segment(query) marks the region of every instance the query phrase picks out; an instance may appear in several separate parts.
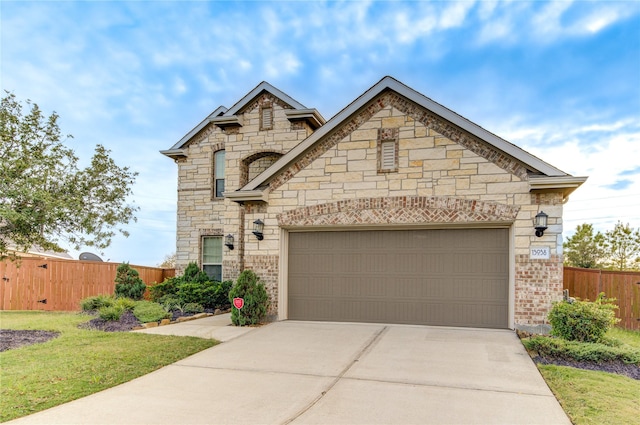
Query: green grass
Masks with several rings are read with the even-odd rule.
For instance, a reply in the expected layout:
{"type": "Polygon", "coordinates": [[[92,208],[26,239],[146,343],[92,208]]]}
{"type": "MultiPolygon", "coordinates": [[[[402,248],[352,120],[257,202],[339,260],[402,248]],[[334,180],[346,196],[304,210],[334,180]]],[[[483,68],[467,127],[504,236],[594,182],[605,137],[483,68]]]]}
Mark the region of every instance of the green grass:
{"type": "Polygon", "coordinates": [[[25,329],[59,331],[61,336],[47,342],[10,350],[0,353],[0,421],[6,421],[34,413],[114,386],[151,372],[214,345],[218,341],[189,337],[165,336],[126,332],[113,333],[78,329],[77,325],[92,317],[74,313],[22,312],[0,312],[0,328],[21,330],[25,329]]]}
{"type": "Polygon", "coordinates": [[[539,366],[542,375],[574,425],[600,424],[637,424],[640,417],[640,381],[614,374],[594,371],[589,371],[568,367],[549,365],[539,366]]]}
{"type": "MultiPolygon", "coordinates": [[[[637,424],[640,416],[640,381],[616,374],[594,371],[583,370],[569,367],[549,365],[538,365],[542,375],[574,425],[601,424],[637,424]]],[[[616,328],[609,331],[606,336],[608,341],[617,340],[616,349],[637,352],[640,348],[640,332],[623,330],[616,328]]],[[[600,350],[601,344],[582,344],[587,347],[576,352],[600,350]]]]}

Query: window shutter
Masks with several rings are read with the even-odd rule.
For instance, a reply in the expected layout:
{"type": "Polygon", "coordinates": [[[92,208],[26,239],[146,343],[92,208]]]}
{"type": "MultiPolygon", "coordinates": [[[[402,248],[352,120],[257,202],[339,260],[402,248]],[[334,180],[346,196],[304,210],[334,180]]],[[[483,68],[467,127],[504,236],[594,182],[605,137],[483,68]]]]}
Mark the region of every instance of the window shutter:
{"type": "Polygon", "coordinates": [[[384,141],[381,145],[381,169],[388,170],[396,168],[396,160],[395,155],[396,157],[395,146],[395,141],[384,141]]]}

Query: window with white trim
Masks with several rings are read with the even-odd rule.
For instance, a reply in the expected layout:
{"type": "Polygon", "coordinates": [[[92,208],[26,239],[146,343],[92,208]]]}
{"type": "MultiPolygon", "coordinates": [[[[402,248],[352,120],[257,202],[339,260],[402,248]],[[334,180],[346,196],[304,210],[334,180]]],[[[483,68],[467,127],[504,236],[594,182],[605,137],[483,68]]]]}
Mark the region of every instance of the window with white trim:
{"type": "Polygon", "coordinates": [[[222,280],[222,267],[223,245],[223,240],[222,236],[207,236],[202,238],[202,270],[208,275],[211,280],[221,282],[222,280]]]}
{"type": "Polygon", "coordinates": [[[213,186],[213,198],[223,198],[223,194],[225,189],[225,150],[220,150],[214,153],[214,174],[213,178],[214,182],[213,186]]]}

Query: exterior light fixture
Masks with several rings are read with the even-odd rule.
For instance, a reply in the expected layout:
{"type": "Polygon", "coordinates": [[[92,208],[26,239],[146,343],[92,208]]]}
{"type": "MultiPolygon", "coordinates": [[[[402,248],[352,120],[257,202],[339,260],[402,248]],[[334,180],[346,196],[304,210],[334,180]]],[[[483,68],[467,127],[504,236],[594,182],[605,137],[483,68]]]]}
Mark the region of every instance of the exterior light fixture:
{"type": "Polygon", "coordinates": [[[254,226],[253,228],[253,232],[252,232],[258,240],[263,240],[264,236],[263,235],[264,223],[259,219],[258,219],[253,222],[254,226]]]}
{"type": "Polygon", "coordinates": [[[234,248],[234,239],[233,235],[229,234],[224,237],[224,244],[229,250],[233,250],[234,248]]]}
{"type": "Polygon", "coordinates": [[[548,215],[542,211],[535,216],[535,222],[534,226],[535,230],[535,234],[537,237],[541,237],[544,235],[544,231],[549,227],[547,227],[548,215]]]}

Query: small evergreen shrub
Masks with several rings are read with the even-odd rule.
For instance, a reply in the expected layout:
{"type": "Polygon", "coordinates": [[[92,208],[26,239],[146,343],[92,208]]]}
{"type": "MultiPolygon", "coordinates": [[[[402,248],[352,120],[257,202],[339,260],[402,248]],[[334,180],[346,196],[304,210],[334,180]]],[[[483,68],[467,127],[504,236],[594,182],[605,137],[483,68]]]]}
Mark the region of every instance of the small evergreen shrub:
{"type": "Polygon", "coordinates": [[[85,298],[80,301],[80,305],[83,312],[89,312],[98,310],[103,307],[108,307],[114,305],[115,301],[114,297],[110,295],[98,295],[85,298]]]}
{"type": "Polygon", "coordinates": [[[242,326],[256,324],[260,322],[265,318],[269,303],[268,295],[264,284],[260,282],[260,278],[251,270],[246,270],[241,273],[236,282],[229,292],[229,301],[232,302],[234,297],[244,298],[244,307],[240,310],[234,307],[231,316],[232,323],[237,326],[242,326]]]}
{"type": "Polygon", "coordinates": [[[139,274],[136,270],[130,267],[128,263],[122,263],[117,267],[115,282],[116,282],[115,289],[115,295],[117,298],[126,297],[136,300],[142,300],[146,287],[145,283],[140,279],[139,274]]]}
{"type": "Polygon", "coordinates": [[[116,321],[120,320],[121,316],[125,310],[121,305],[113,304],[115,305],[103,307],[98,310],[98,314],[101,319],[108,321],[116,321]]]}
{"type": "Polygon", "coordinates": [[[601,341],[607,331],[619,321],[615,316],[615,311],[618,307],[614,303],[616,299],[607,299],[602,292],[594,302],[580,300],[576,300],[572,302],[564,301],[555,303],[547,316],[552,327],[551,334],[569,341],[592,342],[597,342],[601,341]]]}
{"type": "Polygon", "coordinates": [[[170,311],[177,310],[183,311],[182,305],[184,304],[180,300],[177,296],[171,295],[166,295],[162,297],[157,301],[166,311],[170,311]]]}
{"type": "Polygon", "coordinates": [[[160,304],[154,302],[146,301],[138,301],[133,311],[134,316],[142,323],[156,322],[162,319],[167,318],[171,316],[160,304]]]}
{"type": "Polygon", "coordinates": [[[201,304],[197,303],[186,303],[183,308],[183,312],[187,314],[195,314],[204,312],[204,308],[201,304]]]}
{"type": "Polygon", "coordinates": [[[618,341],[607,341],[607,343],[586,343],[575,341],[568,341],[563,339],[544,336],[535,336],[531,338],[522,340],[523,344],[528,350],[537,352],[540,356],[546,356],[557,357],[569,360],[600,362],[614,361],[618,360],[628,364],[636,364],[640,365],[640,350],[626,346],[618,341]]]}
{"type": "Polygon", "coordinates": [[[173,277],[164,280],[164,281],[153,286],[149,286],[150,300],[156,302],[160,302],[166,296],[176,296],[178,288],[178,284],[180,281],[180,277],[173,277]]]}
{"type": "Polygon", "coordinates": [[[128,310],[132,311],[135,307],[136,303],[136,301],[130,298],[126,298],[125,297],[121,298],[117,298],[115,301],[115,306],[119,306],[120,307],[124,310],[128,310]]]}

